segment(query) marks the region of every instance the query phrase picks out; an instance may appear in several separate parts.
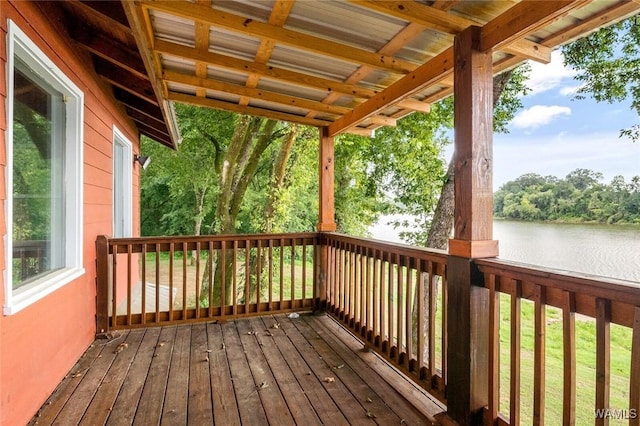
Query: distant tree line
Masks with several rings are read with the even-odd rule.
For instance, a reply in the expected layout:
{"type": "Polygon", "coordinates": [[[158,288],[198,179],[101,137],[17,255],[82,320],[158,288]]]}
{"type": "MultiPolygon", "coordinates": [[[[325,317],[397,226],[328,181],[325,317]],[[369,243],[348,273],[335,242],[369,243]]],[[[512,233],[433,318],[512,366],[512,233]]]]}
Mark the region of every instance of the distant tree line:
{"type": "Polygon", "coordinates": [[[615,176],[609,184],[602,183],[603,174],[586,169],[576,169],[568,174],[563,180],[553,176],[542,176],[534,173],[526,174],[504,184],[494,195],[494,217],[532,221],[595,222],[610,224],[640,224],[640,176],[634,176],[628,184],[622,176],[615,176]]]}

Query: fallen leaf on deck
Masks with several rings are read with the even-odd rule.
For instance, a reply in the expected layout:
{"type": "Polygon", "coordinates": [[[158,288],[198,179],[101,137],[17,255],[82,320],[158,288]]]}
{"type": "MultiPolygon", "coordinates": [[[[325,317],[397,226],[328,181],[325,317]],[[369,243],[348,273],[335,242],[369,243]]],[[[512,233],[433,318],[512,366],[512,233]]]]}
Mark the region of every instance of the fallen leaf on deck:
{"type": "Polygon", "coordinates": [[[209,362],[209,357],[207,356],[204,360],[205,362],[209,362]]]}
{"type": "Polygon", "coordinates": [[[345,365],[343,364],[339,364],[341,365],[338,365],[332,368],[335,370],[339,369],[344,368],[345,365]]]}
{"type": "Polygon", "coordinates": [[[213,351],[209,349],[208,349],[203,352],[210,353],[213,351]]]}
{"type": "Polygon", "coordinates": [[[270,386],[265,382],[262,382],[262,384],[261,382],[259,386],[258,384],[258,388],[260,389],[264,389],[270,386]]]}
{"type": "Polygon", "coordinates": [[[373,413],[369,411],[367,411],[366,414],[367,417],[374,419],[376,418],[376,415],[373,413]]]}
{"type": "Polygon", "coordinates": [[[280,325],[279,323],[276,323],[272,325],[272,328],[277,329],[279,329],[280,325]]]}
{"type": "Polygon", "coordinates": [[[221,347],[222,351],[223,350],[226,348],[225,344],[222,344],[221,347]]]}
{"type": "Polygon", "coordinates": [[[324,380],[324,382],[328,383],[332,383],[335,382],[335,378],[333,377],[325,377],[324,380]]]}
{"type": "Polygon", "coordinates": [[[246,333],[249,335],[252,335],[256,333],[254,331],[250,331],[246,333]]]}
{"type": "Polygon", "coordinates": [[[157,346],[161,347],[165,345],[165,342],[162,342],[157,346]]]}
{"type": "Polygon", "coordinates": [[[371,403],[373,402],[371,398],[369,397],[367,397],[366,402],[371,403]]]}
{"type": "Polygon", "coordinates": [[[124,342],[118,345],[114,351],[115,354],[117,354],[121,352],[128,347],[128,343],[124,342]]]}

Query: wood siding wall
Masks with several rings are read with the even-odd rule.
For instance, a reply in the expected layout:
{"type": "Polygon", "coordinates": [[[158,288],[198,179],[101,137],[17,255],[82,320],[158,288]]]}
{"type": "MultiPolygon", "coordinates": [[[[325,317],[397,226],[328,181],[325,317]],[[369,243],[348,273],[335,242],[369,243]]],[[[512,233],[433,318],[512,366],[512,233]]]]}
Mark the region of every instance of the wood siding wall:
{"type": "MultiPolygon", "coordinates": [[[[0,235],[6,235],[6,224],[4,213],[7,190],[5,186],[6,147],[5,142],[6,118],[5,103],[7,94],[6,83],[6,49],[7,19],[12,19],[39,47],[84,93],[84,211],[83,260],[86,274],[41,300],[11,316],[0,316],[0,426],[24,424],[28,421],[91,342],[95,334],[95,241],[98,234],[112,234],[112,151],[113,125],[117,126],[134,144],[134,153],[139,149],[136,129],[126,117],[121,107],[114,102],[105,85],[87,65],[92,63],[90,58],[77,48],[59,29],[55,29],[34,3],[21,1],[3,1],[0,8],[0,235]]],[[[138,168],[134,168],[133,206],[138,206],[138,168]]],[[[0,239],[0,269],[5,270],[5,249],[0,239]]],[[[134,207],[134,234],[138,235],[139,214],[134,207]]],[[[3,283],[0,287],[0,299],[4,301],[3,283]]]]}

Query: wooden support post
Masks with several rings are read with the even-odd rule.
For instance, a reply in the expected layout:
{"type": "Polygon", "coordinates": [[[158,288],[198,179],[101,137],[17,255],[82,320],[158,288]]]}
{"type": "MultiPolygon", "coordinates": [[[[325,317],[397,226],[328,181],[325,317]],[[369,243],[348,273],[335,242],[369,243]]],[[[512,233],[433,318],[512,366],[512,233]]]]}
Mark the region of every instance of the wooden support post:
{"type": "Polygon", "coordinates": [[[474,258],[498,256],[498,242],[492,240],[492,212],[493,208],[492,189],[492,53],[479,51],[480,27],[470,27],[456,36],[454,47],[455,64],[454,73],[455,165],[455,205],[454,238],[449,241],[449,258],[447,264],[447,309],[448,313],[447,336],[448,340],[447,361],[447,414],[460,425],[481,424],[483,419],[483,408],[488,405],[489,327],[489,291],[481,287],[483,278],[473,263],[474,258]]]}
{"type": "Polygon", "coordinates": [[[109,256],[108,240],[106,236],[98,236],[96,243],[96,336],[105,335],[109,330],[109,296],[109,256]]]}
{"type": "MultiPolygon", "coordinates": [[[[334,138],[327,135],[329,130],[325,127],[320,128],[319,153],[319,218],[317,229],[320,232],[331,232],[337,229],[335,221],[334,192],[334,138]]],[[[319,246],[318,267],[317,269],[316,310],[322,310],[326,309],[327,303],[327,280],[329,269],[329,249],[321,237],[319,246]]]]}
{"type": "Polygon", "coordinates": [[[331,232],[337,229],[334,216],[335,215],[334,200],[334,138],[329,136],[327,128],[324,127],[320,129],[319,154],[319,221],[317,227],[318,232],[331,232]]]}

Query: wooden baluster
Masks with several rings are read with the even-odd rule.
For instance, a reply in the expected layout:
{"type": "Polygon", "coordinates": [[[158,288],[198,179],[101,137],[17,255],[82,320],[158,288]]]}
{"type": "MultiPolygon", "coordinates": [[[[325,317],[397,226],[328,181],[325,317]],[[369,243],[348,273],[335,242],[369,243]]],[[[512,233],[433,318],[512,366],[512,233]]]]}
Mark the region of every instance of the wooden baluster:
{"type": "Polygon", "coordinates": [[[489,291],[489,348],[488,367],[489,371],[488,378],[488,406],[486,424],[493,424],[498,415],[500,399],[500,340],[499,336],[500,322],[500,294],[496,291],[497,283],[497,279],[495,275],[491,274],[486,277],[489,291]]]}
{"type": "Polygon", "coordinates": [[[371,337],[370,330],[371,332],[371,304],[372,300],[371,295],[371,289],[372,285],[371,280],[371,259],[369,250],[367,247],[365,254],[365,290],[364,313],[364,318],[363,335],[365,336],[365,340],[370,341],[371,337]]]}
{"type": "MultiPolygon", "coordinates": [[[[222,318],[226,313],[227,300],[226,289],[226,253],[226,241],[221,239],[220,260],[218,267],[222,269],[220,269],[220,312],[222,318]]],[[[213,275],[215,271],[211,270],[211,275],[213,275]]]]}
{"type": "Polygon", "coordinates": [[[380,334],[380,327],[379,323],[380,311],[379,305],[380,301],[380,281],[382,274],[382,261],[378,262],[378,250],[374,249],[372,254],[373,260],[373,278],[372,311],[372,333],[371,342],[377,346],[377,342],[380,334]]]}
{"type": "MultiPolygon", "coordinates": [[[[237,308],[237,261],[238,241],[233,239],[232,267],[231,273],[232,275],[232,293],[231,297],[232,307],[232,314],[234,317],[238,315],[237,308]]],[[[224,286],[224,283],[221,284],[224,286]]]]}
{"type": "Polygon", "coordinates": [[[385,270],[389,269],[389,263],[385,259],[385,253],[381,250],[380,259],[380,305],[379,303],[380,311],[380,347],[383,352],[387,352],[389,348],[388,343],[387,320],[386,316],[388,312],[386,308],[388,299],[388,295],[386,279],[389,277],[385,270]]]}
{"type": "Polygon", "coordinates": [[[200,256],[201,244],[198,240],[196,243],[196,265],[195,288],[195,314],[196,319],[200,319],[200,256]]]}
{"type": "Polygon", "coordinates": [[[269,238],[268,245],[268,260],[269,264],[268,269],[268,301],[269,311],[273,311],[273,240],[269,238]]]}
{"type": "Polygon", "coordinates": [[[280,287],[279,298],[279,309],[283,309],[284,293],[284,239],[281,238],[279,242],[280,246],[279,251],[279,283],[280,287]]]}
{"type": "Polygon", "coordinates": [[[290,268],[291,282],[291,290],[290,288],[291,296],[291,308],[293,309],[295,306],[295,292],[296,284],[295,277],[296,279],[295,268],[295,250],[296,252],[295,240],[293,237],[291,240],[291,264],[290,268]]]}
{"type": "Polygon", "coordinates": [[[535,286],[535,293],[534,340],[534,396],[533,419],[534,425],[544,425],[545,398],[546,352],[546,288],[541,286],[535,286]]]}
{"type": "Polygon", "coordinates": [[[634,314],[631,353],[631,364],[630,375],[629,410],[630,415],[629,426],[640,426],[640,386],[638,385],[640,382],[640,307],[635,307],[634,314]]]}
{"type": "Polygon", "coordinates": [[[442,306],[441,305],[442,312],[441,349],[442,353],[441,360],[442,366],[441,371],[443,382],[443,387],[439,390],[444,391],[448,375],[448,330],[448,301],[447,278],[446,276],[442,276],[441,300],[442,306]]]}
{"type": "Polygon", "coordinates": [[[117,324],[117,279],[118,273],[117,269],[118,245],[113,243],[112,250],[112,311],[112,318],[111,327],[115,327],[117,324]]]}
{"type": "Polygon", "coordinates": [[[155,245],[155,251],[156,255],[155,260],[155,322],[158,323],[160,322],[160,317],[159,313],[160,309],[160,302],[159,298],[160,294],[160,289],[159,285],[160,281],[160,246],[157,242],[155,245]]]}
{"type": "Polygon", "coordinates": [[[256,312],[260,312],[261,294],[261,283],[262,261],[262,255],[261,250],[262,240],[257,239],[256,244],[256,312]]]}
{"type": "Polygon", "coordinates": [[[356,296],[356,257],[353,244],[349,244],[349,307],[348,311],[349,315],[349,326],[353,327],[355,324],[354,320],[355,316],[356,296]]]}
{"type": "Polygon", "coordinates": [[[387,299],[388,314],[387,318],[388,322],[387,328],[388,334],[388,338],[387,353],[391,358],[394,355],[392,350],[394,341],[394,305],[393,300],[395,299],[394,292],[394,279],[393,281],[394,269],[393,256],[390,251],[388,254],[388,262],[389,266],[388,275],[388,290],[387,299]]]}
{"type": "Polygon", "coordinates": [[[250,251],[251,241],[247,239],[245,242],[245,271],[244,294],[244,313],[248,314],[250,310],[250,304],[251,296],[250,292],[251,288],[250,257],[250,251]]]}
{"type": "Polygon", "coordinates": [[[364,264],[366,256],[363,252],[365,249],[362,245],[359,249],[359,296],[358,321],[358,327],[357,331],[360,335],[365,336],[366,327],[366,320],[364,312],[366,311],[366,307],[365,300],[366,292],[365,287],[366,285],[364,264]]]}
{"type": "Polygon", "coordinates": [[[575,294],[570,292],[564,292],[562,305],[563,317],[563,362],[564,366],[563,379],[563,425],[575,425],[576,419],[575,407],[576,401],[576,353],[575,330],[575,294]]]}
{"type": "Polygon", "coordinates": [[[131,244],[127,244],[127,290],[126,313],[126,325],[131,325],[132,324],[131,320],[132,298],[132,246],[131,244]]]}
{"type": "MultiPolygon", "coordinates": [[[[428,369],[429,379],[433,384],[433,380],[437,373],[436,368],[436,333],[437,297],[438,276],[434,274],[435,270],[435,265],[429,260],[427,270],[428,270],[426,278],[428,281],[428,334],[428,338],[427,342],[428,346],[428,369]]],[[[419,322],[423,324],[424,320],[419,322]]]]}
{"type": "MultiPolygon", "coordinates": [[[[424,273],[425,261],[423,260],[416,260],[416,288],[417,306],[418,310],[417,315],[417,337],[416,341],[417,345],[417,370],[421,379],[425,379],[425,362],[424,358],[425,352],[425,329],[424,325],[425,315],[425,308],[429,309],[425,305],[425,282],[424,280],[429,276],[424,273]]],[[[429,325],[432,323],[434,318],[429,317],[429,325]]],[[[431,262],[427,261],[427,268],[430,263],[431,262]]],[[[429,339],[427,344],[432,344],[429,339]]],[[[430,377],[429,379],[429,385],[431,382],[430,377]]]]}
{"type": "Polygon", "coordinates": [[[141,254],[142,258],[141,263],[141,323],[142,325],[146,324],[146,273],[147,251],[147,245],[144,243],[142,243],[141,254]]]}
{"type": "MultiPolygon", "coordinates": [[[[169,246],[169,321],[174,321],[173,302],[174,276],[174,259],[175,249],[174,244],[172,241],[169,246]]],[[[159,272],[158,263],[159,255],[158,246],[156,243],[155,247],[156,271],[156,284],[159,279],[159,272]]],[[[156,322],[157,320],[157,314],[156,312],[156,322]]]]}
{"type": "Polygon", "coordinates": [[[396,272],[397,276],[396,280],[397,282],[396,312],[397,341],[396,346],[396,361],[400,364],[404,364],[403,347],[405,345],[403,328],[404,324],[404,305],[405,301],[404,288],[404,269],[401,260],[401,256],[396,253],[396,258],[397,268],[396,272]]]}
{"type": "MultiPolygon", "coordinates": [[[[187,300],[188,296],[187,287],[187,262],[188,252],[187,243],[183,241],[182,246],[182,292],[183,295],[182,300],[182,319],[183,321],[187,319],[187,300]]],[[[160,310],[158,306],[158,313],[160,310]]],[[[159,294],[159,291],[156,292],[159,294]]]]}
{"type": "MultiPolygon", "coordinates": [[[[304,308],[307,304],[307,247],[303,239],[302,244],[302,305],[304,308]]],[[[332,265],[329,262],[329,268],[327,268],[327,278],[326,276],[327,284],[327,288],[330,288],[331,284],[331,269],[332,265]]],[[[329,259],[331,259],[331,249],[329,249],[329,259]]]]}
{"type": "MultiPolygon", "coordinates": [[[[611,304],[609,300],[598,298],[596,300],[596,390],[595,411],[609,408],[610,386],[610,334],[611,304]]],[[[603,426],[609,424],[609,420],[604,416],[596,416],[595,424],[603,426]]]]}
{"type": "MultiPolygon", "coordinates": [[[[214,273],[214,266],[213,260],[214,256],[213,241],[208,241],[208,268],[209,272],[208,277],[208,296],[209,316],[210,318],[214,316],[214,310],[213,289],[214,283],[213,279],[214,273]]],[[[222,309],[220,312],[222,316],[222,309]]]]}
{"type": "Polygon", "coordinates": [[[406,256],[405,261],[406,284],[405,295],[405,327],[404,325],[406,348],[405,365],[412,370],[412,360],[414,355],[413,351],[412,318],[412,304],[413,296],[412,275],[413,277],[409,256],[406,256]]]}
{"type": "Polygon", "coordinates": [[[520,404],[521,374],[520,368],[521,364],[521,308],[522,282],[518,280],[515,283],[514,293],[511,297],[511,314],[510,355],[511,359],[510,368],[510,425],[520,425],[520,404]]]}

